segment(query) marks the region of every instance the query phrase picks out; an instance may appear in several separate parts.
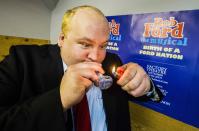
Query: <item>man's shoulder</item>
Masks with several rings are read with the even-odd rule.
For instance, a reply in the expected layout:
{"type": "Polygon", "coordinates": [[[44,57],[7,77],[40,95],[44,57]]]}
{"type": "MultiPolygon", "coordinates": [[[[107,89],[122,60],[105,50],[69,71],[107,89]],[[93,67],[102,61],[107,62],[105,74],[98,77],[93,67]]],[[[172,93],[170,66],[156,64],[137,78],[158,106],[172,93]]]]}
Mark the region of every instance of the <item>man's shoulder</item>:
{"type": "Polygon", "coordinates": [[[11,49],[12,50],[13,49],[19,51],[17,50],[22,51],[28,51],[26,52],[33,50],[38,50],[51,48],[52,47],[57,45],[46,44],[44,45],[37,45],[33,44],[31,45],[15,45],[11,46],[10,50],[11,49]]]}
{"type": "Polygon", "coordinates": [[[53,45],[50,44],[46,45],[16,45],[11,47],[9,51],[9,53],[7,57],[9,57],[22,60],[38,60],[44,58],[51,58],[58,57],[59,53],[59,47],[57,45],[53,45]]]}
{"type": "Polygon", "coordinates": [[[109,62],[113,63],[111,62],[115,63],[115,62],[119,63],[117,62],[121,63],[121,61],[120,57],[116,54],[108,52],[107,51],[106,56],[103,62],[104,63],[108,63],[106,62],[111,63],[109,62]]]}
{"type": "Polygon", "coordinates": [[[42,53],[47,52],[53,50],[58,50],[58,46],[56,45],[48,44],[44,44],[46,45],[17,45],[11,46],[9,53],[12,54],[14,52],[17,54],[31,54],[42,53]]]}
{"type": "Polygon", "coordinates": [[[116,54],[111,53],[107,52],[106,55],[106,56],[102,64],[104,70],[105,68],[106,72],[108,72],[112,70],[109,68],[113,68],[111,67],[116,66],[117,67],[122,65],[122,62],[119,56],[116,54]]]}
{"type": "Polygon", "coordinates": [[[106,52],[106,56],[110,57],[111,56],[117,56],[117,54],[108,52],[106,52]]]}

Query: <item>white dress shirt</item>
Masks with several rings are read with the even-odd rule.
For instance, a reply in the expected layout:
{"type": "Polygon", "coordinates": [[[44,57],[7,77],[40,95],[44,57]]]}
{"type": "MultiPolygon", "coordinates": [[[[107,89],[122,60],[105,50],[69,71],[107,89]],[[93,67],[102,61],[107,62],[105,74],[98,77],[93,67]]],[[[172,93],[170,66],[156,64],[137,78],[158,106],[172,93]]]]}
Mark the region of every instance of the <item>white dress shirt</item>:
{"type": "MultiPolygon", "coordinates": [[[[102,92],[99,87],[97,87],[93,84],[91,88],[89,89],[87,93],[86,92],[88,102],[90,117],[91,123],[91,127],[92,131],[107,131],[106,117],[104,109],[102,96],[102,92]]],[[[67,67],[67,65],[63,62],[64,71],[66,71],[67,67]]]]}

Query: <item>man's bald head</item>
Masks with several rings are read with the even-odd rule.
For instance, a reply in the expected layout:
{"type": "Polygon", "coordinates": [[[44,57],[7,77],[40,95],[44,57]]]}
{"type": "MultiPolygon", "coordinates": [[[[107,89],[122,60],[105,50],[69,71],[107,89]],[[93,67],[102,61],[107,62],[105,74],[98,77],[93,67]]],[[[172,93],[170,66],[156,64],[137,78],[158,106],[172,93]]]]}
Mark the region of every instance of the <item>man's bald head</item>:
{"type": "Polygon", "coordinates": [[[78,15],[79,15],[83,16],[82,15],[86,16],[83,18],[88,18],[93,22],[97,22],[103,24],[107,24],[104,26],[108,26],[108,22],[106,18],[102,12],[98,9],[97,8],[92,6],[84,5],[85,6],[81,6],[75,7],[65,12],[64,17],[63,15],[62,26],[62,32],[66,37],[67,35],[67,34],[71,29],[71,24],[72,26],[71,22],[73,21],[80,22],[82,21],[78,19],[78,15]],[[87,17],[88,16],[90,17],[87,17]]]}

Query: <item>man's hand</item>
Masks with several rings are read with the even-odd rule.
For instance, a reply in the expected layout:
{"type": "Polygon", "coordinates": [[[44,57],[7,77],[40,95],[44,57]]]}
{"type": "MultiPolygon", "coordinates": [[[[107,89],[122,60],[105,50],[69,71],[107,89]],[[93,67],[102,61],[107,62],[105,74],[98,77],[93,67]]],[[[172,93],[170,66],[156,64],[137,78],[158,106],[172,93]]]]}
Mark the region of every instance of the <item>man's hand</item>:
{"type": "Polygon", "coordinates": [[[101,64],[93,62],[82,62],[84,63],[80,63],[68,66],[67,71],[65,72],[61,82],[60,88],[60,92],[61,100],[64,110],[65,110],[78,103],[81,101],[86,92],[90,87],[94,81],[98,81],[98,77],[96,73],[97,72],[104,73],[104,71],[101,66],[101,64]]]}
{"type": "Polygon", "coordinates": [[[126,91],[131,95],[135,97],[138,97],[146,94],[150,89],[150,80],[148,76],[142,67],[135,63],[129,63],[122,66],[123,70],[124,68],[124,72],[123,74],[119,79],[117,82],[122,88],[122,89],[126,91]]]}

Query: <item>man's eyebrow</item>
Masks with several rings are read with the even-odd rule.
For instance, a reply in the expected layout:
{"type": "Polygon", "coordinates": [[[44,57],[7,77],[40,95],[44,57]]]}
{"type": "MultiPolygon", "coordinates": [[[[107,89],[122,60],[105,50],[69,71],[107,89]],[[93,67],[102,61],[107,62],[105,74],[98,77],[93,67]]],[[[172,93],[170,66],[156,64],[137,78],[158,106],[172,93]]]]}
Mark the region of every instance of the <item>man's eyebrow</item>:
{"type": "Polygon", "coordinates": [[[80,41],[84,41],[91,42],[95,42],[90,39],[86,37],[84,37],[77,40],[80,41]]]}
{"type": "MultiPolygon", "coordinates": [[[[76,40],[81,41],[86,41],[92,43],[96,42],[86,37],[84,37],[76,40]]],[[[101,43],[106,44],[109,42],[109,41],[109,39],[107,40],[101,43]]]]}

